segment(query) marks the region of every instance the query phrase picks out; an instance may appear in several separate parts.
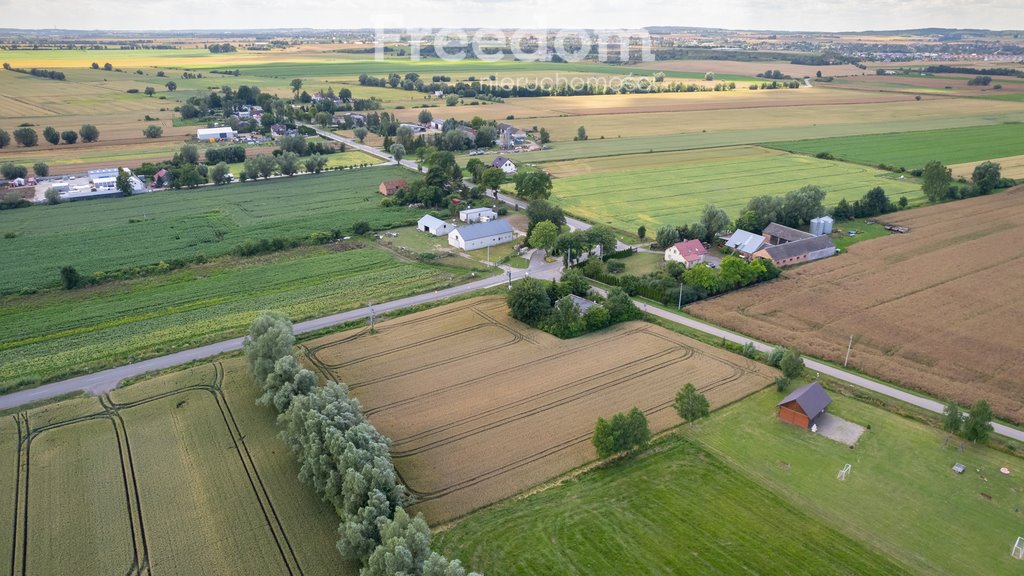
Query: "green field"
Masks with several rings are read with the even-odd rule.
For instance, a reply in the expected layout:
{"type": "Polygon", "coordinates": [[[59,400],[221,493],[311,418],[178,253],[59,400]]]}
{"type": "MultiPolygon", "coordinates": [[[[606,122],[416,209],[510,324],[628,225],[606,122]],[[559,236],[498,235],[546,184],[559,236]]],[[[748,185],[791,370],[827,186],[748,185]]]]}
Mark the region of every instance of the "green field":
{"type": "Polygon", "coordinates": [[[16,423],[12,417],[4,419],[0,444],[4,460],[0,483],[2,509],[9,519],[0,525],[0,542],[15,574],[64,574],[162,573],[173,574],[356,574],[356,569],[343,563],[335,547],[337,521],[333,510],[297,479],[298,468],[277,435],[274,410],[254,406],[256,391],[240,358],[220,364],[208,364],[112,392],[111,397],[69,400],[30,411],[16,423]],[[31,441],[17,442],[31,433],[31,441]],[[17,516],[11,509],[18,502],[17,516]]]}
{"type": "Polygon", "coordinates": [[[71,264],[84,276],[200,255],[211,258],[223,255],[247,240],[306,237],[312,233],[339,230],[347,235],[353,223],[363,219],[378,228],[418,220],[421,212],[402,208],[380,208],[377,187],[382,180],[408,177],[408,171],[393,167],[347,171],[199,189],[160,192],[124,198],[86,201],[0,212],[0,234],[15,233],[15,238],[0,238],[0,270],[0,293],[58,285],[60,268],[71,264]]]}
{"type": "Polygon", "coordinates": [[[490,576],[546,574],[593,576],[635,574],[817,574],[905,574],[905,569],[797,508],[735,470],[691,440],[675,436],[659,446],[654,453],[601,468],[555,488],[474,513],[436,538],[444,554],[458,554],[467,564],[490,576]]]}
{"type": "Polygon", "coordinates": [[[829,152],[839,159],[871,165],[884,164],[910,169],[921,168],[930,160],[938,160],[948,165],[1024,154],[1024,123],[1005,123],[994,125],[886,134],[778,142],[772,142],[769,146],[789,151],[810,154],[829,152]]]}
{"type": "Polygon", "coordinates": [[[0,300],[0,323],[5,327],[0,337],[0,392],[36,381],[45,381],[100,369],[242,335],[259,310],[279,309],[297,321],[364,306],[367,300],[384,301],[440,288],[469,278],[470,269],[403,262],[387,250],[368,248],[337,252],[323,247],[254,258],[235,259],[183,269],[167,274],[69,292],[50,291],[28,296],[9,296],[0,300]]]}
{"type": "Polygon", "coordinates": [[[893,179],[890,174],[867,167],[788,154],[778,154],[754,146],[706,151],[627,156],[617,158],[585,160],[547,166],[556,176],[552,199],[571,213],[597,223],[606,223],[625,231],[635,231],[641,223],[651,231],[664,224],[681,225],[695,222],[704,206],[709,203],[723,209],[733,218],[738,216],[750,198],[762,195],[781,195],[806,185],[820,185],[828,194],[824,203],[831,206],[844,197],[851,201],[858,199],[874,186],[882,186],[893,200],[905,194],[911,202],[923,194],[917,181],[893,179]]]}
{"type": "Polygon", "coordinates": [[[820,574],[1011,574],[1019,565],[1008,554],[1019,531],[1024,503],[1024,480],[997,472],[1004,465],[1018,475],[1022,460],[984,447],[970,446],[958,454],[955,440],[945,448],[943,432],[845,397],[835,397],[830,412],[870,427],[854,449],[779,422],[773,406],[782,396],[770,389],[725,408],[642,457],[603,467],[549,490],[474,513],[445,532],[441,539],[444,551],[491,575],[548,573],[575,574],[693,573],[820,574]],[[835,477],[845,463],[852,463],[852,473],[845,483],[835,477]],[[968,471],[960,477],[949,470],[954,462],[964,462],[968,471]]]}

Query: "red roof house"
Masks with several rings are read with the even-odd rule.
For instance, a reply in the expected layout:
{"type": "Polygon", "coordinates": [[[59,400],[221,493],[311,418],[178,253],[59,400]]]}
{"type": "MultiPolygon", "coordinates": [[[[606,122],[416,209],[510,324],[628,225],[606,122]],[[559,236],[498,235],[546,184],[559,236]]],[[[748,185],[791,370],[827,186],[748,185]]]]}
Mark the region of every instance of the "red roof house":
{"type": "Polygon", "coordinates": [[[687,241],[677,243],[669,247],[665,252],[665,261],[673,261],[682,263],[688,268],[703,262],[708,252],[701,242],[695,238],[687,241]]]}

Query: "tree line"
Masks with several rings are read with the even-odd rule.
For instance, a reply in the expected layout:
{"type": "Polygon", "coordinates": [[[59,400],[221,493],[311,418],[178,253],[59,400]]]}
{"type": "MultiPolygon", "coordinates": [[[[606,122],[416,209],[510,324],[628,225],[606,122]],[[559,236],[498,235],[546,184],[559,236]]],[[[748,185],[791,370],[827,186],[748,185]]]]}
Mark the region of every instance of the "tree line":
{"type": "MultiPolygon", "coordinates": [[[[83,142],[90,143],[99,140],[100,131],[93,124],[85,124],[80,127],[79,131],[67,130],[60,132],[54,128],[49,126],[43,130],[43,138],[52,145],[57,145],[62,141],[68,145],[76,143],[80,136],[83,142]]],[[[13,131],[13,141],[24,147],[33,147],[39,144],[39,135],[36,130],[29,126],[20,126],[13,131]]],[[[0,150],[10,145],[12,141],[12,134],[0,128],[0,150]]]]}
{"type": "Polygon", "coordinates": [[[37,68],[26,69],[22,68],[13,68],[10,64],[5,62],[2,67],[6,70],[19,73],[29,74],[38,77],[62,81],[66,79],[65,73],[59,71],[37,68]]]}
{"type": "Polygon", "coordinates": [[[398,574],[421,576],[465,576],[466,572],[458,560],[450,560],[430,549],[431,531],[420,513],[411,518],[404,509],[407,502],[406,489],[399,481],[390,456],[390,440],[381,434],[366,417],[358,400],[350,396],[345,385],[330,381],[321,387],[315,374],[302,368],[293,354],[294,336],[292,324],[285,315],[271,312],[263,314],[254,321],[244,343],[245,354],[252,377],[262,391],[256,403],[276,409],[282,438],[299,463],[299,479],[311,487],[324,502],[332,506],[339,518],[337,549],[344,558],[360,563],[360,576],[391,576],[398,574]]]}

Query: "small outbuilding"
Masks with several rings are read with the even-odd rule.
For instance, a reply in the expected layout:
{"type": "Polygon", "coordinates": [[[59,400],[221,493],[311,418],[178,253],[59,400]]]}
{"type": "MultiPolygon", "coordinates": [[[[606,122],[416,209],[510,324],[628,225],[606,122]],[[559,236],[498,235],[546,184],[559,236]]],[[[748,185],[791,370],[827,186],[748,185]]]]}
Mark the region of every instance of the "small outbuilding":
{"type": "Polygon", "coordinates": [[[384,196],[388,197],[395,194],[400,190],[409,188],[408,182],[404,179],[397,179],[395,180],[387,180],[382,182],[379,186],[379,192],[384,196]]]}
{"type": "Polygon", "coordinates": [[[474,208],[462,210],[459,213],[459,219],[464,222],[468,223],[487,222],[496,219],[498,215],[493,209],[485,207],[480,208],[474,208]]]}
{"type": "Polygon", "coordinates": [[[449,233],[448,238],[451,246],[467,251],[489,247],[514,241],[515,232],[507,220],[492,220],[492,221],[461,227],[449,233]]]}
{"type": "Polygon", "coordinates": [[[446,235],[456,228],[454,225],[428,214],[423,216],[417,223],[418,230],[431,234],[438,237],[446,235]]]}
{"type": "Polygon", "coordinates": [[[816,419],[824,413],[831,401],[830,397],[819,382],[813,382],[795,390],[778,403],[778,417],[781,421],[798,426],[804,429],[810,429],[816,419]]]}

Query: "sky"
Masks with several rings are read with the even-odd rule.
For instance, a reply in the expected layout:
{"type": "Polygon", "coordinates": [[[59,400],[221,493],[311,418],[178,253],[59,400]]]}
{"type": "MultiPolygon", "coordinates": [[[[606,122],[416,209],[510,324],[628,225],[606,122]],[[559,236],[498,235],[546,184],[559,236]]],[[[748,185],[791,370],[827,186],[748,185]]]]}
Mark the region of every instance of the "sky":
{"type": "Polygon", "coordinates": [[[0,0],[0,27],[132,30],[273,28],[476,27],[560,29],[565,28],[635,28],[658,25],[710,27],[734,29],[829,31],[879,30],[936,27],[1024,29],[1024,0],[749,0],[722,0],[687,2],[676,0],[595,0],[590,2],[537,0],[199,0],[0,0]]]}

